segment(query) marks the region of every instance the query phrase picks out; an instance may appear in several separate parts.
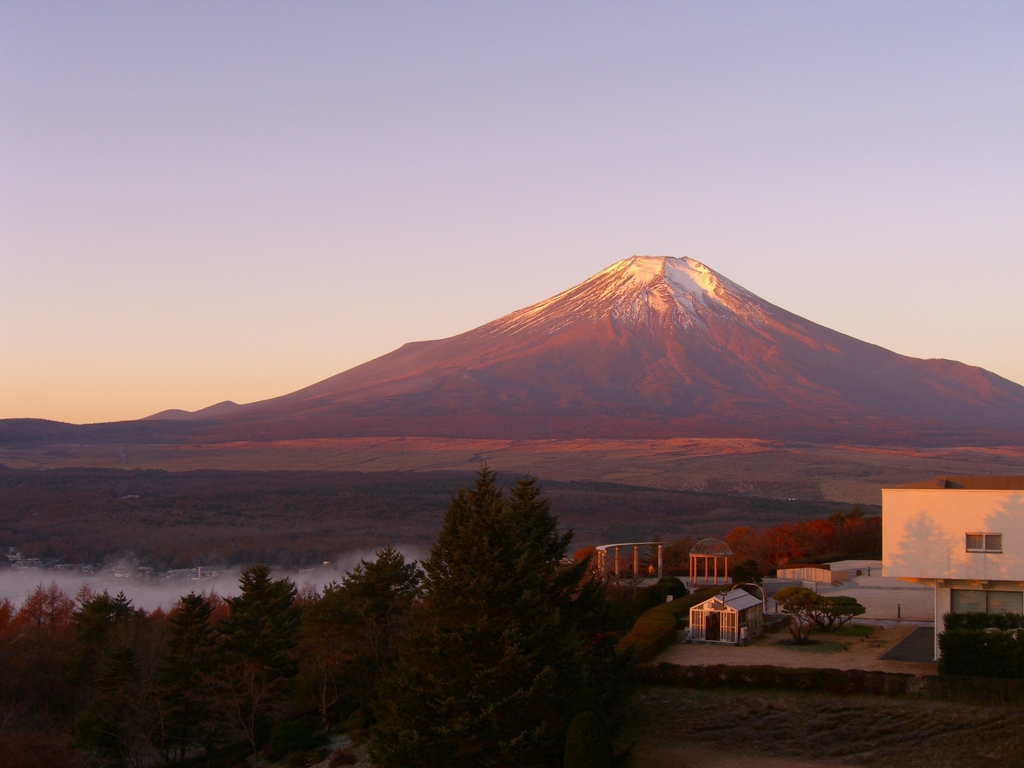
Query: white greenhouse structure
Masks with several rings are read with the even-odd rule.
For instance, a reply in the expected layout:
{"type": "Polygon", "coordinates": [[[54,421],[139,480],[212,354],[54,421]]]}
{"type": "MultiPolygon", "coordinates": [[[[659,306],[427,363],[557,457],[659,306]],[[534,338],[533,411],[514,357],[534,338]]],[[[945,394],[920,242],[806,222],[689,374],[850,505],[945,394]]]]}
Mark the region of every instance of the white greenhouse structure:
{"type": "Polygon", "coordinates": [[[717,595],[691,608],[689,636],[690,641],[729,644],[741,644],[759,637],[763,632],[763,601],[740,588],[735,588],[730,592],[717,595]]]}

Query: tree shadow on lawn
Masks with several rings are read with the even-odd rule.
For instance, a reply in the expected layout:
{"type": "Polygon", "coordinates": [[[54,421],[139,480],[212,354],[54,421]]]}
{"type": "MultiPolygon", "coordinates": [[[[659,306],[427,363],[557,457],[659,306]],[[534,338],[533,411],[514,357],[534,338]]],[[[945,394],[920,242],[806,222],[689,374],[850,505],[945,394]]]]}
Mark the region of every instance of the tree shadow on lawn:
{"type": "Polygon", "coordinates": [[[848,625],[828,631],[813,630],[807,643],[799,643],[790,639],[779,640],[774,645],[793,650],[815,653],[833,653],[845,651],[849,651],[852,642],[845,642],[835,638],[848,638],[852,641],[856,639],[862,641],[871,637],[875,627],[864,625],[848,625]]]}
{"type": "Polygon", "coordinates": [[[782,640],[776,644],[787,649],[813,653],[835,653],[849,650],[849,644],[827,639],[812,639],[805,643],[797,643],[792,640],[782,640]]]}

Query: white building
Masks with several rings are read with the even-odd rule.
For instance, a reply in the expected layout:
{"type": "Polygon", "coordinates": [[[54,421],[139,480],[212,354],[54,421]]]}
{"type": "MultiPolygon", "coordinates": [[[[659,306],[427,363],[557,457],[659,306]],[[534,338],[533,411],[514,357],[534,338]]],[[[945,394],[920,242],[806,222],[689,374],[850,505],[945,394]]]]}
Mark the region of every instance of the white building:
{"type": "MultiPolygon", "coordinates": [[[[1024,476],[970,476],[966,477],[940,477],[933,480],[883,489],[883,564],[885,576],[934,586],[935,638],[944,630],[943,615],[950,612],[1024,613],[1024,476]]],[[[937,638],[934,653],[938,656],[937,638]]]]}

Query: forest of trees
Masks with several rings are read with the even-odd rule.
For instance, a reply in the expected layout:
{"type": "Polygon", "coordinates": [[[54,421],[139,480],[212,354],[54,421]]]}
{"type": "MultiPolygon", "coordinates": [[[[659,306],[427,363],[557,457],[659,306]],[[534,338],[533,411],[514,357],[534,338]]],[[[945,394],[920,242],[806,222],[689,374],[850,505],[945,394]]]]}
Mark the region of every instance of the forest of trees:
{"type": "Polygon", "coordinates": [[[422,567],[386,546],[373,561],[362,561],[341,582],[299,591],[289,579],[275,579],[266,565],[243,570],[237,598],[191,593],[180,598],[169,612],[136,609],[124,594],[93,593],[84,587],[72,597],[55,585],[41,585],[19,605],[0,600],[0,763],[7,767],[196,765],[235,765],[268,745],[284,724],[322,735],[344,729],[369,737],[377,765],[409,765],[412,753],[416,764],[448,765],[457,757],[468,765],[508,765],[513,753],[533,765],[559,765],[570,718],[583,709],[601,714],[623,679],[623,661],[614,654],[614,641],[629,625],[607,608],[602,585],[586,567],[565,559],[572,533],[561,533],[534,479],[523,480],[503,494],[493,473],[482,469],[474,488],[458,490],[435,545],[422,567]]]}
{"type": "MultiPolygon", "coordinates": [[[[838,511],[824,518],[806,521],[788,522],[762,528],[740,526],[733,529],[723,537],[734,553],[732,566],[742,566],[747,571],[765,574],[787,564],[820,563],[857,556],[881,558],[882,544],[881,516],[867,516],[860,505],[854,505],[848,512],[838,511]]],[[[666,544],[664,552],[664,564],[671,572],[684,573],[688,567],[688,555],[696,540],[692,537],[685,537],[666,544]]]]}
{"type": "MultiPolygon", "coordinates": [[[[643,608],[634,591],[608,591],[583,550],[568,558],[572,532],[562,532],[535,480],[526,478],[502,492],[493,473],[484,468],[471,488],[461,488],[452,500],[430,556],[420,565],[389,546],[323,589],[302,588],[260,564],[243,570],[236,597],[192,593],[180,597],[168,612],[139,610],[124,594],[95,593],[84,587],[72,596],[55,585],[41,585],[19,604],[0,599],[0,764],[8,768],[79,766],[236,766],[250,754],[273,749],[276,737],[287,732],[298,745],[342,730],[367,740],[375,765],[560,766],[571,722],[581,734],[609,721],[625,687],[627,658],[616,656],[615,644],[643,608]],[[640,608],[622,608],[623,599],[632,599],[640,608]]],[[[726,537],[739,559],[757,570],[831,553],[859,553],[880,550],[880,522],[856,509],[824,519],[763,529],[737,528],[726,537]]],[[[683,565],[693,540],[679,539],[665,549],[669,564],[683,565]]]]}
{"type": "Polygon", "coordinates": [[[0,764],[34,766],[88,765],[135,766],[170,764],[226,744],[246,744],[250,753],[267,742],[274,724],[282,718],[305,714],[327,728],[367,705],[381,668],[391,656],[420,582],[419,568],[388,546],[371,562],[362,562],[341,582],[299,594],[291,580],[272,578],[268,567],[257,565],[242,572],[239,596],[226,599],[194,593],[181,597],[169,612],[137,610],[124,595],[94,594],[84,588],[73,598],[56,586],[40,586],[19,606],[0,600],[0,764]]]}
{"type": "MultiPolygon", "coordinates": [[[[55,558],[68,563],[111,563],[130,557],[158,570],[268,562],[287,567],[305,567],[334,559],[339,553],[372,550],[382,542],[399,541],[427,550],[441,525],[448,503],[461,485],[474,482],[471,473],[439,472],[189,471],[97,469],[18,470],[0,465],[0,549],[18,547],[25,558],[55,558]]],[[[841,508],[835,502],[785,500],[649,488],[606,483],[545,481],[545,495],[557,510],[563,525],[574,528],[577,541],[594,542],[640,540],[657,531],[673,537],[694,531],[721,532],[741,523],[763,527],[777,523],[825,517],[841,508]]],[[[519,477],[510,475],[498,477],[510,486],[519,477]]]]}

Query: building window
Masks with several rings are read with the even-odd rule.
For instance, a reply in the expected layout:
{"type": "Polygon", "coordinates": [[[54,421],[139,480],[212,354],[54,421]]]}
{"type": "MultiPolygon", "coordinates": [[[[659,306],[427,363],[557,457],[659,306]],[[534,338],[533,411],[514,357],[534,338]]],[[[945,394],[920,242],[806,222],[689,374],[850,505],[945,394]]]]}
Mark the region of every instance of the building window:
{"type": "Polygon", "coordinates": [[[951,594],[951,612],[956,613],[1024,613],[1024,592],[985,590],[970,590],[952,589],[951,594]]]}
{"type": "Polygon", "coordinates": [[[966,552],[1002,553],[1002,534],[984,533],[966,533],[966,552]]]}

